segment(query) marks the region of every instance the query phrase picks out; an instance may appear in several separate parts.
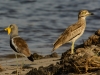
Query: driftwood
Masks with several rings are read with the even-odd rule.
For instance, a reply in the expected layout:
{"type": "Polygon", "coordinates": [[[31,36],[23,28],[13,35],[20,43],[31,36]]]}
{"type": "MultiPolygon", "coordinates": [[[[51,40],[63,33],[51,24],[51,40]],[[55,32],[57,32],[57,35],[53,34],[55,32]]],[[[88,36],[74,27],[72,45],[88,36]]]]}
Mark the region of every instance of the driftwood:
{"type": "Polygon", "coordinates": [[[100,30],[99,30],[94,33],[96,34],[94,34],[87,39],[84,43],[76,47],[75,48],[75,54],[71,55],[70,52],[72,50],[67,50],[66,52],[62,53],[61,59],[59,64],[58,62],[56,65],[55,65],[44,67],[42,67],[42,70],[38,69],[39,70],[32,70],[28,73],[26,74],[29,75],[41,75],[41,74],[48,75],[65,75],[65,74],[67,75],[69,73],[76,73],[80,75],[84,73],[94,72],[98,70],[100,70],[100,30]],[[43,72],[40,74],[39,73],[39,72],[43,72]],[[36,74],[37,73],[39,74],[36,74]]]}

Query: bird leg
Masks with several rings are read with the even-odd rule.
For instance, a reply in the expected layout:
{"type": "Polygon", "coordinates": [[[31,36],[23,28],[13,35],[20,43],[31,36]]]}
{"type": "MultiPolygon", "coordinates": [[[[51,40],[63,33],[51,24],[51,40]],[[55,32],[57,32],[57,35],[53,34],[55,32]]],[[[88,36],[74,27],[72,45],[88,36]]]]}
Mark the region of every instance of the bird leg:
{"type": "Polygon", "coordinates": [[[75,41],[72,42],[71,50],[71,54],[74,54],[74,45],[75,41]]]}
{"type": "Polygon", "coordinates": [[[22,60],[21,69],[23,69],[24,64],[24,60],[22,55],[22,60]]]}
{"type": "Polygon", "coordinates": [[[17,75],[18,75],[18,65],[17,54],[15,53],[16,60],[17,64],[17,75]]]}
{"type": "Polygon", "coordinates": [[[20,62],[21,62],[20,65],[20,70],[21,68],[20,73],[21,74],[23,70],[24,61],[23,60],[23,55],[22,58],[20,62]]]}

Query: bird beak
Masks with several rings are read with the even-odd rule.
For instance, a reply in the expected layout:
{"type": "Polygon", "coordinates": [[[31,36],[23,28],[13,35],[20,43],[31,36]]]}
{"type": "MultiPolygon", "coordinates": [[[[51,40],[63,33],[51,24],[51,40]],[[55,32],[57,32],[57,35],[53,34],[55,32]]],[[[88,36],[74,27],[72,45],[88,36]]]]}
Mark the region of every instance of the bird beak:
{"type": "Polygon", "coordinates": [[[11,32],[11,28],[9,27],[8,27],[3,30],[8,31],[8,36],[11,32]]]}
{"type": "Polygon", "coordinates": [[[94,13],[90,13],[90,15],[94,15],[94,13]]]}

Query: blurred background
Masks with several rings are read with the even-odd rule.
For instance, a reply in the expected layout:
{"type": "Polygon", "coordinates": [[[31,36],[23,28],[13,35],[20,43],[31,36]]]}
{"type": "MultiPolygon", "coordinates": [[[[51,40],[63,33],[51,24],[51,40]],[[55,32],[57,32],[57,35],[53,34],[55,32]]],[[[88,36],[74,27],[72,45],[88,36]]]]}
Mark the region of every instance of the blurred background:
{"type": "MultiPolygon", "coordinates": [[[[19,34],[27,43],[29,47],[32,52],[36,52],[41,54],[43,55],[50,54],[52,50],[53,46],[53,44],[55,41],[64,30],[70,25],[76,22],[77,21],[77,17],[79,10],[84,9],[86,9],[95,14],[96,15],[87,17],[87,26],[85,31],[83,35],[77,40],[75,44],[76,46],[83,43],[83,40],[85,40],[97,30],[100,28],[100,1],[98,0],[0,0],[0,55],[14,54],[13,53],[13,52],[9,45],[9,37],[6,31],[5,33],[3,29],[9,25],[15,23],[19,28],[19,34]]],[[[67,44],[62,46],[55,51],[56,52],[59,54],[63,53],[64,52],[69,49],[70,49],[71,44],[67,44]]]]}

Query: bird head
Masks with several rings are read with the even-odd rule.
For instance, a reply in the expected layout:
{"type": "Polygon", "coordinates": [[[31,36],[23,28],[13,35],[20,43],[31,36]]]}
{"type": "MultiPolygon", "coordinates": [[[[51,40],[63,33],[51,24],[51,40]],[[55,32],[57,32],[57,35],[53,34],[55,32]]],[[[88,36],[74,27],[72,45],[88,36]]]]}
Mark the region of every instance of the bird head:
{"type": "Polygon", "coordinates": [[[95,15],[87,10],[80,10],[80,13],[79,11],[78,17],[86,17],[91,15],[95,15]]]}
{"type": "Polygon", "coordinates": [[[7,28],[3,29],[8,32],[8,34],[9,36],[11,32],[14,31],[15,27],[18,27],[14,24],[9,25],[7,28]]]}

